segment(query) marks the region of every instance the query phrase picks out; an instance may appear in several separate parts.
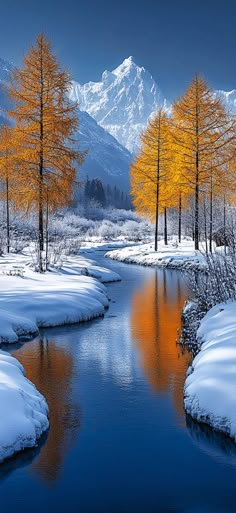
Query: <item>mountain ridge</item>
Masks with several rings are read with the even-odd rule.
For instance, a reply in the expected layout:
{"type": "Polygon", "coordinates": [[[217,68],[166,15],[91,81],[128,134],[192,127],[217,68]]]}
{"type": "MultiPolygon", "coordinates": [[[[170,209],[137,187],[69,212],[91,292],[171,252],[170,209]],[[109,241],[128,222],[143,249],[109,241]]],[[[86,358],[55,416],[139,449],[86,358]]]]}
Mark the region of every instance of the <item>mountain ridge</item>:
{"type": "MultiPolygon", "coordinates": [[[[90,81],[82,85],[79,82],[73,81],[69,95],[71,99],[79,102],[81,110],[89,113],[97,122],[101,126],[112,135],[133,154],[138,152],[140,144],[140,135],[155,112],[160,107],[164,108],[167,112],[171,112],[171,104],[164,95],[148,70],[136,64],[134,59],[131,55],[123,61],[118,67],[111,71],[105,70],[102,74],[101,80],[96,82],[90,81]]],[[[236,90],[229,91],[219,90],[215,90],[216,94],[221,97],[227,108],[236,114],[236,90]]]]}
{"type": "Polygon", "coordinates": [[[71,99],[79,102],[80,109],[85,111],[95,118],[98,123],[110,133],[124,146],[132,153],[136,153],[139,147],[140,132],[144,129],[151,115],[160,107],[169,108],[168,102],[164,96],[150,73],[143,67],[137,66],[132,56],[130,56],[123,61],[118,67],[111,71],[103,71],[101,82],[92,82],[82,85],[77,82],[73,81],[71,89],[69,94],[71,99]]]}
{"type": "MultiPolygon", "coordinates": [[[[95,82],[91,81],[82,85],[74,80],[68,94],[72,101],[79,101],[78,115],[80,123],[79,130],[76,136],[80,140],[81,149],[89,149],[88,155],[84,164],[80,169],[80,175],[84,176],[99,177],[106,183],[117,185],[127,191],[129,187],[129,167],[133,154],[138,151],[140,142],[140,135],[158,107],[163,107],[170,113],[171,105],[163,94],[150,73],[143,67],[137,65],[131,55],[112,71],[104,70],[101,81],[95,82]]],[[[0,123],[5,122],[6,118],[1,108],[8,107],[4,87],[4,86],[14,65],[0,58],[0,123]]],[[[230,91],[215,90],[215,94],[221,97],[227,108],[236,114],[236,88],[230,91]]]]}

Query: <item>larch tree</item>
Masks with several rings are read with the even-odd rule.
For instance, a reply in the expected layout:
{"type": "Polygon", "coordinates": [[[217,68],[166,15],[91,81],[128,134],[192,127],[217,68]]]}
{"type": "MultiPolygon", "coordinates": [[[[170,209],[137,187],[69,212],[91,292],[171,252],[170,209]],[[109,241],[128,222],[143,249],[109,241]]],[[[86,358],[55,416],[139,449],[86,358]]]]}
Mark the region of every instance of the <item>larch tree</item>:
{"type": "Polygon", "coordinates": [[[44,223],[45,213],[48,209],[55,209],[66,205],[71,200],[76,173],[76,167],[82,163],[84,155],[74,147],[73,134],[78,127],[77,105],[70,102],[67,94],[71,82],[69,74],[61,68],[56,56],[52,53],[50,44],[43,35],[39,35],[35,44],[24,58],[22,68],[13,70],[9,95],[14,104],[14,108],[8,113],[16,124],[18,135],[17,157],[18,161],[19,177],[18,190],[22,208],[30,208],[36,210],[38,219],[39,271],[43,271],[42,253],[44,246],[44,223]]]}
{"type": "Polygon", "coordinates": [[[141,148],[140,152],[131,165],[130,169],[131,185],[131,193],[134,205],[137,211],[151,215],[155,221],[155,251],[157,251],[158,245],[159,213],[167,206],[169,201],[169,189],[171,153],[172,149],[170,130],[170,122],[166,113],[163,109],[159,109],[154,117],[149,123],[147,128],[143,133],[141,137],[141,148]]]}
{"type": "Polygon", "coordinates": [[[172,189],[172,206],[178,213],[178,242],[181,243],[182,239],[182,216],[183,210],[187,205],[191,195],[192,195],[192,191],[186,182],[185,177],[184,157],[182,153],[182,148],[176,145],[175,141],[175,137],[174,126],[172,125],[171,129],[172,145],[171,172],[171,181],[170,186],[172,189]]]}
{"type": "Polygon", "coordinates": [[[232,133],[233,123],[231,119],[227,114],[222,102],[207,85],[201,77],[196,76],[184,95],[176,101],[173,107],[173,118],[175,143],[180,149],[185,182],[194,193],[194,229],[195,249],[199,250],[199,206],[201,193],[207,186],[210,173],[213,168],[215,160],[218,154],[222,155],[222,148],[225,154],[227,147],[232,139],[232,133]]]}
{"type": "Polygon", "coordinates": [[[14,133],[14,129],[7,125],[3,125],[0,129],[0,180],[2,184],[2,188],[1,195],[5,203],[6,219],[6,230],[7,252],[8,254],[10,251],[10,203],[15,196],[16,163],[15,158],[15,148],[14,133]]]}

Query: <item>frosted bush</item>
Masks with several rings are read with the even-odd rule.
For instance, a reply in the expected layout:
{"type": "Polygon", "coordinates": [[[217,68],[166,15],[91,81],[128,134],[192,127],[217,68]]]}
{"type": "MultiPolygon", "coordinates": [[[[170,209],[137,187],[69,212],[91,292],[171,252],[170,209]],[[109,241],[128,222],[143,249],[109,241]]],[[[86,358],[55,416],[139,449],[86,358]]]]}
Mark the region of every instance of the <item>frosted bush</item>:
{"type": "Polygon", "coordinates": [[[150,224],[148,223],[142,222],[137,223],[137,221],[135,221],[129,220],[124,223],[122,229],[122,234],[127,240],[136,241],[140,241],[147,237],[147,236],[151,236],[152,232],[152,228],[150,224]]]}
{"type": "Polygon", "coordinates": [[[112,221],[104,220],[98,228],[98,236],[99,236],[107,240],[109,239],[113,239],[119,237],[121,233],[120,227],[116,224],[111,222],[112,221]]]}

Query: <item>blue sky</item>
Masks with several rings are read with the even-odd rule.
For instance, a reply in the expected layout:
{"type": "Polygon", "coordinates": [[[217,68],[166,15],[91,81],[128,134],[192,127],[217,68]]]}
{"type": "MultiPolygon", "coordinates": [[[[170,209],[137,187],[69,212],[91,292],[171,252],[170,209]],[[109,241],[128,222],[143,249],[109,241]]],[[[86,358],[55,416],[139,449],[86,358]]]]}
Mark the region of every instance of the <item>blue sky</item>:
{"type": "Polygon", "coordinates": [[[44,32],[51,40],[60,59],[77,81],[84,82],[91,80],[98,80],[105,69],[113,69],[126,57],[133,55],[137,64],[142,65],[150,71],[166,96],[171,99],[182,93],[196,71],[202,72],[213,87],[229,90],[236,87],[236,72],[235,61],[236,39],[235,31],[236,3],[231,0],[219,3],[215,0],[161,0],[120,0],[116,2],[112,0],[46,0],[0,0],[1,25],[0,38],[0,56],[19,65],[22,55],[32,43],[39,32],[44,32]]]}

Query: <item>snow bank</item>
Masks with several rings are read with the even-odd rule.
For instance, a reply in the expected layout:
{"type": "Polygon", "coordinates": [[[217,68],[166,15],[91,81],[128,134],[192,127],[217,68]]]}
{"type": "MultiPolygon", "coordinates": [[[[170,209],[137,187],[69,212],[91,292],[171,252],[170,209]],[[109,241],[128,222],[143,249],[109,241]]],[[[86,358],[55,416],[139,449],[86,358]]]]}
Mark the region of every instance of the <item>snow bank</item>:
{"type": "MultiPolygon", "coordinates": [[[[116,273],[98,266],[92,261],[80,256],[68,258],[62,267],[43,274],[35,273],[31,266],[31,260],[27,253],[19,255],[11,255],[0,258],[0,343],[13,343],[31,337],[38,332],[39,328],[75,323],[88,320],[103,314],[108,302],[105,286],[100,282],[120,281],[120,276],[116,273]]],[[[22,365],[14,358],[0,350],[0,462],[23,449],[35,446],[39,438],[48,427],[48,408],[45,400],[30,381],[25,377],[22,365]]]]}
{"type": "Polygon", "coordinates": [[[226,304],[219,304],[212,308],[202,320],[197,333],[197,340],[200,345],[202,343],[200,352],[195,358],[189,370],[185,385],[185,397],[184,401],[186,412],[198,421],[206,423],[215,429],[225,433],[236,440],[236,330],[236,301],[226,304]]]}
{"type": "Polygon", "coordinates": [[[14,343],[21,339],[29,338],[38,331],[39,327],[48,327],[76,323],[89,320],[103,314],[105,309],[109,305],[105,287],[101,282],[117,281],[121,279],[118,274],[98,266],[92,261],[81,257],[71,257],[62,267],[43,274],[35,273],[29,266],[30,262],[25,255],[13,255],[8,258],[4,257],[0,259],[0,297],[0,343],[14,343]],[[17,265],[23,269],[22,277],[8,274],[17,269],[17,265]]]}
{"type": "Polygon", "coordinates": [[[4,352],[0,350],[0,413],[1,417],[0,428],[0,462],[17,452],[23,449],[35,446],[39,437],[48,429],[48,408],[45,400],[35,387],[24,375],[24,370],[22,366],[16,359],[4,352]]]}
{"type": "Polygon", "coordinates": [[[121,278],[119,274],[106,268],[104,268],[98,265],[92,260],[81,257],[70,257],[60,270],[60,274],[81,275],[86,275],[97,279],[102,283],[108,283],[112,282],[121,281],[121,278]]]}
{"type": "Polygon", "coordinates": [[[206,268],[206,263],[203,254],[199,251],[194,251],[194,243],[191,241],[184,241],[180,244],[170,242],[168,246],[164,245],[163,241],[158,242],[158,250],[156,253],[154,249],[154,244],[142,244],[107,252],[105,256],[118,261],[149,266],[158,266],[168,268],[190,270],[188,269],[198,270],[202,270],[206,268]]]}

